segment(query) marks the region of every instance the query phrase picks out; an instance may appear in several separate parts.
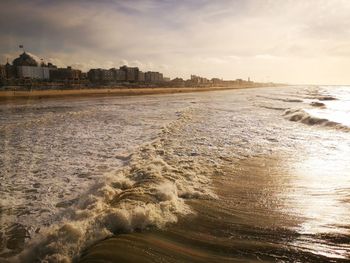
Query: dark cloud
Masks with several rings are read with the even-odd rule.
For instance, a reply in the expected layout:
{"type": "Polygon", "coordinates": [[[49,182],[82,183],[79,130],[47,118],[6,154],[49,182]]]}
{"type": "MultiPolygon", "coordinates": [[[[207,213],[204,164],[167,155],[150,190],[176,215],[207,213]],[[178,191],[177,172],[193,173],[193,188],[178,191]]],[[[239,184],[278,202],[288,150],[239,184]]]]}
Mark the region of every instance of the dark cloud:
{"type": "Polygon", "coordinates": [[[91,36],[91,29],[87,23],[89,21],[85,18],[77,19],[75,23],[70,25],[65,25],[65,17],[74,15],[72,11],[65,13],[65,8],[61,2],[59,6],[52,6],[46,7],[47,3],[41,4],[42,1],[34,1],[34,3],[15,1],[9,3],[0,3],[0,30],[1,52],[14,49],[18,44],[22,43],[35,52],[46,50],[66,51],[69,52],[78,46],[82,46],[92,47],[96,47],[97,43],[95,38],[91,36]]]}

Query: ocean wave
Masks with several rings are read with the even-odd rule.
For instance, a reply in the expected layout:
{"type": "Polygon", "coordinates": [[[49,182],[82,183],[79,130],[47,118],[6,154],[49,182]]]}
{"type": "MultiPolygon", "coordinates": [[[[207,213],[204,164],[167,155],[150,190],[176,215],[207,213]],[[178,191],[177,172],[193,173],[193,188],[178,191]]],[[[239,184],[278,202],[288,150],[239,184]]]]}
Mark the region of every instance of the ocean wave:
{"type": "Polygon", "coordinates": [[[326,105],[324,103],[316,101],[317,102],[313,101],[315,102],[311,102],[310,105],[314,107],[325,108],[326,108],[326,105]]]}
{"type": "Polygon", "coordinates": [[[303,102],[303,100],[294,98],[286,98],[272,97],[260,95],[256,95],[256,97],[264,98],[266,99],[285,102],[295,103],[299,103],[303,102]]]}
{"type": "Polygon", "coordinates": [[[279,107],[267,105],[257,105],[258,107],[271,110],[284,111],[288,108],[285,107],[279,107]]]}
{"type": "Polygon", "coordinates": [[[327,101],[338,100],[338,99],[332,96],[326,96],[328,95],[324,96],[321,96],[317,97],[318,100],[323,101],[327,101]]]}
{"type": "Polygon", "coordinates": [[[312,99],[322,101],[329,101],[338,100],[337,98],[333,96],[328,94],[323,94],[325,93],[319,90],[312,90],[314,91],[309,91],[309,95],[305,98],[312,99]]]}
{"type": "Polygon", "coordinates": [[[341,124],[333,121],[331,121],[325,118],[319,118],[311,115],[304,110],[300,109],[290,109],[284,112],[285,119],[286,118],[289,120],[294,122],[298,122],[312,126],[321,126],[346,131],[350,131],[350,127],[341,124]]]}
{"type": "Polygon", "coordinates": [[[202,198],[216,198],[210,187],[209,171],[205,169],[192,155],[190,159],[173,151],[175,144],[182,143],[173,139],[175,135],[193,119],[193,111],[189,109],[178,113],[178,119],[166,126],[157,139],[150,143],[143,145],[131,155],[124,158],[125,166],[120,170],[108,173],[83,195],[68,205],[64,212],[63,219],[60,223],[41,229],[24,251],[10,260],[14,262],[70,262],[79,256],[83,249],[102,239],[107,238],[116,234],[136,231],[154,227],[161,228],[167,224],[177,222],[179,216],[186,215],[193,213],[190,207],[185,203],[185,199],[202,198]]]}

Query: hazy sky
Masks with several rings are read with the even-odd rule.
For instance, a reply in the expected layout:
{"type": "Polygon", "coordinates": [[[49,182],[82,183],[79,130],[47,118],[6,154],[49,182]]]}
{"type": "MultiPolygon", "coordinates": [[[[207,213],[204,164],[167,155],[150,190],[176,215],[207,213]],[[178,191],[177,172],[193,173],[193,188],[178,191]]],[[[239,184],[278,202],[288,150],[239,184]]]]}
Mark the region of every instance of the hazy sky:
{"type": "Polygon", "coordinates": [[[0,63],[5,63],[7,57],[13,59],[19,52],[18,45],[23,44],[28,51],[60,66],[70,65],[85,70],[92,67],[118,67],[123,64],[139,66],[143,70],[158,70],[170,77],[180,76],[186,78],[191,74],[228,79],[245,78],[249,76],[254,80],[299,83],[350,84],[350,0],[176,0],[56,0],[0,0],[0,63]]]}

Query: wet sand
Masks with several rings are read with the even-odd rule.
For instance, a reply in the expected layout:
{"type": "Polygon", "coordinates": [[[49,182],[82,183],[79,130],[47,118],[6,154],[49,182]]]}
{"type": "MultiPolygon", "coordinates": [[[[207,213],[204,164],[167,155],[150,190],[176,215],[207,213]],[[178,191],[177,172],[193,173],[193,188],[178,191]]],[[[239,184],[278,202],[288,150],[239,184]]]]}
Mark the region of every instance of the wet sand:
{"type": "Polygon", "coordinates": [[[248,262],[270,262],[275,261],[302,262],[328,262],[333,257],[334,262],[347,262],[347,259],[342,257],[340,249],[338,254],[327,254],[332,248],[332,243],[337,246],[345,245],[349,240],[345,237],[339,236],[332,241],[328,240],[327,245],[323,244],[323,236],[316,234],[301,234],[297,227],[314,219],[306,218],[301,209],[306,203],[303,196],[294,196],[293,192],[297,191],[294,181],[297,176],[307,177],[307,175],[298,174],[291,168],[291,162],[296,162],[297,158],[286,155],[277,156],[261,156],[235,161],[223,168],[223,173],[215,176],[214,183],[219,200],[194,200],[188,201],[195,211],[192,216],[181,218],[178,224],[172,225],[163,230],[149,230],[142,233],[122,234],[98,243],[87,249],[82,255],[79,261],[83,263],[92,262],[248,262]]]}

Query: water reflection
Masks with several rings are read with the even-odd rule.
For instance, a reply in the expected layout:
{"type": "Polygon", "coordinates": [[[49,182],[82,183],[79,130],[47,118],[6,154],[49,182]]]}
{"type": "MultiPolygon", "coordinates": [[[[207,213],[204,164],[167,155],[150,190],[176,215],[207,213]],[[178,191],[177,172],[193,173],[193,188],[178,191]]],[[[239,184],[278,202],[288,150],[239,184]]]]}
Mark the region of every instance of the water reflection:
{"type": "Polygon", "coordinates": [[[301,224],[297,227],[296,231],[302,235],[292,244],[313,253],[336,258],[346,258],[350,255],[349,251],[350,231],[348,224],[350,217],[349,191],[350,189],[350,168],[349,164],[346,160],[350,153],[350,149],[346,143],[339,146],[327,146],[326,143],[319,145],[315,144],[311,148],[312,153],[295,162],[291,170],[292,174],[292,188],[286,193],[290,201],[287,208],[289,213],[295,214],[304,219],[301,224]]]}

